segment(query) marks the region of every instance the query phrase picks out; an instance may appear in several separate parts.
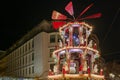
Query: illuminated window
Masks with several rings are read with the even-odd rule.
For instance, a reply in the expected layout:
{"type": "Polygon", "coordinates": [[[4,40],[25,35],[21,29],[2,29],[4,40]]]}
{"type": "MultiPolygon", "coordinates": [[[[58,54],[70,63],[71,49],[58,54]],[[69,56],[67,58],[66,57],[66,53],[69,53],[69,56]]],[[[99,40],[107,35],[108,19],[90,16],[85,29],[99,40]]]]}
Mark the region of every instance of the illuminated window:
{"type": "Polygon", "coordinates": [[[55,43],[55,35],[50,35],[50,43],[55,43]]]}
{"type": "Polygon", "coordinates": [[[24,75],[24,68],[23,70],[23,77],[24,75]]]}

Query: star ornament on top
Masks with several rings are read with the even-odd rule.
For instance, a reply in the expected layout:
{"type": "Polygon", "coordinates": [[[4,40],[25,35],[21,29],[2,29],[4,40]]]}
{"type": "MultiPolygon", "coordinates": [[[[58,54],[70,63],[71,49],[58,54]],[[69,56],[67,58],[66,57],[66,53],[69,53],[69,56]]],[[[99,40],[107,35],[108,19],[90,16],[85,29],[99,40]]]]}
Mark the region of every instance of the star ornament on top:
{"type": "Polygon", "coordinates": [[[86,11],[87,13],[87,10],[91,8],[93,5],[93,3],[87,6],[80,14],[76,19],[74,16],[74,14],[73,5],[71,1],[66,5],[65,10],[74,18],[69,18],[65,15],[64,15],[61,13],[55,10],[52,12],[52,18],[53,22],[52,20],[53,28],[56,29],[57,29],[63,25],[66,24],[66,21],[79,21],[87,19],[89,19],[97,18],[101,17],[102,14],[100,13],[93,14],[89,16],[82,18],[81,17],[86,11]]]}

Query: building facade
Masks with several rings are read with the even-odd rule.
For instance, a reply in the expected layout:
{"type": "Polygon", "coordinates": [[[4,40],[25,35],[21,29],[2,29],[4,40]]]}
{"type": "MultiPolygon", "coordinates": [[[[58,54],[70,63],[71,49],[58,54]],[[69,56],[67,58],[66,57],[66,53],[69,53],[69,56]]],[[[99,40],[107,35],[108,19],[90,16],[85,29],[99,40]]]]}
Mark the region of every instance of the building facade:
{"type": "Polygon", "coordinates": [[[52,54],[51,56],[52,51],[56,48],[56,46],[58,43],[58,39],[60,38],[58,34],[58,32],[52,32],[51,28],[50,30],[51,24],[49,22],[44,20],[37,26],[22,38],[19,40],[12,46],[7,50],[7,54],[9,54],[5,57],[7,57],[7,68],[6,70],[7,76],[13,77],[26,78],[35,78],[33,77],[45,78],[47,75],[49,67],[54,64],[52,60],[52,54]]]}
{"type": "Polygon", "coordinates": [[[6,55],[6,51],[2,51],[2,50],[0,50],[0,77],[5,76],[6,75],[5,70],[6,70],[7,66],[6,67],[7,57],[4,57],[6,55]],[[3,57],[4,57],[4,58],[3,57]]]}

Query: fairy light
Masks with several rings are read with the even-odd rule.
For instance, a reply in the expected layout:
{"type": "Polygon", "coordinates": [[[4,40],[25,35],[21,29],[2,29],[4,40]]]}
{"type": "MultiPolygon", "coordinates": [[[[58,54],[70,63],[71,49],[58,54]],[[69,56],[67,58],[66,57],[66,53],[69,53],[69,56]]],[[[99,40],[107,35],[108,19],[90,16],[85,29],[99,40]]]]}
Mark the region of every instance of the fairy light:
{"type": "Polygon", "coordinates": [[[78,49],[82,50],[83,49],[87,49],[92,51],[96,53],[95,54],[99,55],[100,57],[99,51],[95,49],[88,47],[84,46],[78,47],[67,46],[69,47],[64,47],[57,50],[53,51],[53,54],[59,53],[59,52],[67,50],[66,49],[70,50],[68,49],[78,49]]]}
{"type": "Polygon", "coordinates": [[[74,22],[70,22],[66,24],[59,28],[59,32],[61,33],[64,28],[69,28],[71,26],[69,25],[74,25],[75,24],[80,25],[77,27],[81,27],[79,26],[83,25],[88,28],[89,28],[91,32],[93,27],[84,22],[76,22],[72,23],[74,22]]]}
{"type": "MultiPolygon", "coordinates": [[[[64,78],[86,78],[90,76],[87,74],[83,74],[82,76],[78,74],[66,74],[65,73],[64,78]]],[[[58,79],[63,78],[63,74],[57,74],[59,75],[54,75],[48,76],[48,79],[58,79]]],[[[97,79],[101,79],[104,80],[104,76],[102,75],[103,76],[99,75],[91,74],[91,78],[97,79]]]]}

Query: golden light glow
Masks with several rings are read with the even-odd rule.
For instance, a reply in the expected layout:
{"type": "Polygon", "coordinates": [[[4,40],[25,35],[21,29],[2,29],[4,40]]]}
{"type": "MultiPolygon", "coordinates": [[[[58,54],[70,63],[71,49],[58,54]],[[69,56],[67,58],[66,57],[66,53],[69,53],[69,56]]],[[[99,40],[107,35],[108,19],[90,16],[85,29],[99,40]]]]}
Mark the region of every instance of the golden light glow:
{"type": "MultiPolygon", "coordinates": [[[[67,78],[86,78],[90,76],[87,74],[81,74],[83,75],[77,74],[65,74],[63,77],[63,74],[60,74],[56,75],[52,75],[48,76],[48,79],[54,79],[67,78]]],[[[104,77],[104,76],[99,75],[91,74],[90,78],[97,79],[97,80],[100,79],[105,80],[104,77]]]]}

